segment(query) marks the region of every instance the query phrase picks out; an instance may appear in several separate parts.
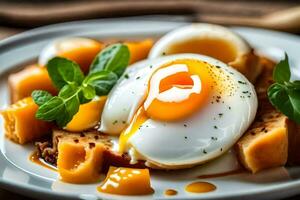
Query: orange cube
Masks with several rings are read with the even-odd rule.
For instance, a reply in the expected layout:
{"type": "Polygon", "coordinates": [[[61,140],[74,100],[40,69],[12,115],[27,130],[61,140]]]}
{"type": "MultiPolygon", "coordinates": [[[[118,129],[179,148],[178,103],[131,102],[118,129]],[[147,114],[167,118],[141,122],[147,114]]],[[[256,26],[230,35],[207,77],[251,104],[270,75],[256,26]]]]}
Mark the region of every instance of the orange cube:
{"type": "Polygon", "coordinates": [[[56,89],[53,85],[49,76],[46,68],[40,67],[36,65],[32,65],[27,67],[21,71],[10,75],[8,79],[9,88],[10,90],[11,102],[14,103],[26,97],[32,96],[31,95],[32,91],[37,90],[45,90],[49,92],[54,95],[58,93],[56,89]]]}
{"type": "Polygon", "coordinates": [[[107,98],[106,96],[102,96],[97,99],[92,101],[85,104],[80,105],[79,110],[73,117],[73,119],[67,124],[66,129],[67,130],[73,132],[80,132],[94,127],[99,123],[102,112],[107,98]]]}
{"type": "Polygon", "coordinates": [[[148,54],[152,47],[154,42],[153,41],[152,39],[147,39],[137,42],[125,42],[124,44],[128,46],[130,53],[130,64],[131,64],[136,62],[147,58],[148,54]]]}
{"type": "Polygon", "coordinates": [[[74,37],[76,38],[66,38],[59,40],[56,41],[48,46],[49,49],[45,48],[42,52],[40,56],[39,64],[42,65],[46,65],[47,61],[53,57],[57,56],[66,58],[75,62],[79,65],[84,73],[88,73],[90,65],[94,59],[97,54],[103,49],[104,45],[103,43],[98,42],[98,41],[87,38],[80,38],[74,37]]]}
{"type": "Polygon", "coordinates": [[[109,171],[106,178],[102,184],[98,187],[98,191],[105,193],[115,194],[122,195],[147,195],[153,193],[153,189],[151,188],[150,181],[150,177],[149,170],[147,169],[122,168],[124,167],[117,168],[115,167],[110,167],[109,171]]]}
{"type": "Polygon", "coordinates": [[[6,110],[2,111],[1,114],[4,118],[4,122],[5,134],[8,138],[17,143],[22,144],[35,141],[35,140],[44,136],[50,133],[52,125],[50,123],[36,119],[35,114],[39,107],[36,105],[31,97],[29,97],[19,101],[14,104],[9,106],[6,110]]]}

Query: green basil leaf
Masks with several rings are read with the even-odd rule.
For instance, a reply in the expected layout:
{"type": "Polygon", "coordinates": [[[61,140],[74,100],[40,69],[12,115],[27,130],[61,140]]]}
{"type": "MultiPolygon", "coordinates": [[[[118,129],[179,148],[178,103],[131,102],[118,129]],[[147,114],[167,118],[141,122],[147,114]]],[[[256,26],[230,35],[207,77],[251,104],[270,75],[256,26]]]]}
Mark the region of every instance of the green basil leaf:
{"type": "Polygon", "coordinates": [[[129,63],[130,54],[129,50],[127,46],[122,44],[114,44],[109,46],[99,53],[95,58],[90,68],[90,74],[91,74],[102,71],[110,71],[114,72],[119,78],[122,75],[129,63]]]}
{"type": "Polygon", "coordinates": [[[48,101],[39,107],[38,111],[36,113],[36,118],[39,119],[47,121],[54,121],[59,116],[61,116],[61,114],[64,109],[64,103],[62,99],[58,97],[54,96],[48,101]]]}
{"type": "Polygon", "coordinates": [[[96,95],[96,93],[95,88],[90,85],[85,86],[87,87],[82,87],[82,91],[85,98],[89,100],[93,99],[96,95]]]}
{"type": "Polygon", "coordinates": [[[88,99],[84,96],[83,89],[78,93],[78,99],[79,97],[80,104],[84,104],[90,102],[91,100],[92,99],[88,99]]]}
{"type": "Polygon", "coordinates": [[[79,90],[80,92],[80,87],[76,87],[75,83],[70,85],[65,85],[60,91],[58,96],[53,97],[48,101],[40,106],[35,116],[39,119],[47,121],[56,121],[57,125],[61,127],[65,126],[68,122],[72,120],[73,116],[78,112],[80,104],[78,96],[79,90]]]}
{"type": "Polygon", "coordinates": [[[70,85],[66,85],[62,88],[61,89],[58,95],[60,97],[64,99],[66,99],[72,96],[77,95],[80,89],[81,88],[74,84],[68,84],[70,85]]]}
{"type": "Polygon", "coordinates": [[[113,72],[101,71],[102,72],[98,72],[88,75],[84,81],[83,80],[83,85],[90,85],[94,87],[97,95],[100,96],[107,95],[118,80],[118,76],[114,73],[113,72]]]}
{"type": "Polygon", "coordinates": [[[79,109],[80,103],[78,95],[81,90],[82,89],[74,84],[69,84],[71,85],[65,85],[60,91],[58,95],[59,97],[63,99],[64,107],[65,105],[64,111],[65,113],[64,114],[66,117],[66,119],[60,119],[59,115],[58,118],[56,120],[58,125],[61,126],[65,126],[68,122],[72,120],[73,116],[77,113],[79,109]]]}
{"type": "Polygon", "coordinates": [[[55,121],[59,128],[60,127],[64,127],[72,120],[73,116],[69,114],[67,110],[65,108],[64,106],[64,110],[63,108],[61,112],[59,117],[58,115],[56,119],[55,120],[55,121]]]}
{"type": "Polygon", "coordinates": [[[288,90],[289,98],[289,99],[294,111],[292,118],[291,116],[290,118],[299,124],[300,124],[300,90],[299,90],[293,89],[295,90],[288,90]]]}
{"type": "Polygon", "coordinates": [[[285,115],[296,122],[300,124],[300,90],[291,90],[287,89],[287,87],[278,83],[274,83],[268,90],[268,95],[269,99],[273,106],[274,106],[285,115]]]}
{"type": "MultiPolygon", "coordinates": [[[[66,112],[67,111],[70,118],[67,122],[71,121],[71,120],[76,113],[78,112],[80,105],[80,104],[79,100],[78,95],[74,95],[68,98],[69,99],[64,100],[65,108],[66,112]]],[[[68,124],[66,123],[67,124],[62,124],[64,125],[68,124]]]]}
{"type": "Polygon", "coordinates": [[[83,91],[84,87],[82,86],[78,86],[75,84],[68,84],[70,85],[65,85],[60,91],[58,95],[59,96],[63,98],[67,98],[75,94],[76,96],[77,94],[80,104],[88,103],[91,99],[86,98],[84,95],[83,91]]]}
{"type": "Polygon", "coordinates": [[[279,83],[289,82],[291,75],[289,64],[288,57],[286,53],[285,55],[285,59],[280,61],[275,67],[273,73],[273,77],[274,81],[278,82],[279,83]]]}
{"type": "Polygon", "coordinates": [[[296,80],[297,81],[289,82],[289,88],[291,89],[295,89],[300,90],[300,81],[296,80]]]}
{"type": "Polygon", "coordinates": [[[43,105],[45,103],[51,99],[53,97],[49,92],[41,90],[34,90],[31,95],[35,103],[39,106],[43,105]]]}
{"type": "Polygon", "coordinates": [[[81,71],[80,66],[76,63],[72,61],[65,58],[57,57],[53,57],[47,64],[47,69],[50,77],[54,85],[59,89],[60,89],[67,84],[74,83],[78,84],[79,85],[81,84],[84,78],[83,72],[81,71]]]}
{"type": "Polygon", "coordinates": [[[64,58],[56,57],[50,60],[47,65],[49,75],[54,85],[60,89],[58,96],[51,97],[46,91],[33,92],[33,96],[37,104],[40,106],[36,114],[36,118],[47,121],[55,121],[58,126],[62,127],[72,120],[73,116],[78,112],[80,105],[89,102],[97,95],[101,96],[103,95],[107,95],[127,67],[129,60],[129,51],[127,46],[120,44],[116,44],[104,49],[95,59],[92,65],[90,74],[85,78],[78,64],[64,58]]]}

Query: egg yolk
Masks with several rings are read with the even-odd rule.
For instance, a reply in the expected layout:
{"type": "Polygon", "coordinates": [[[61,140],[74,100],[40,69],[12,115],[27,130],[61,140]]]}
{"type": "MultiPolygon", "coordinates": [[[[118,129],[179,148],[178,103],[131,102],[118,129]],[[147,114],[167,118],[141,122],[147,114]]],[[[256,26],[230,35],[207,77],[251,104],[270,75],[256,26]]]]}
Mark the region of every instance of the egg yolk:
{"type": "Polygon", "coordinates": [[[146,120],[150,118],[159,120],[168,121],[178,120],[187,117],[200,109],[200,107],[204,106],[209,102],[211,91],[217,89],[212,85],[215,81],[212,76],[211,66],[205,62],[189,59],[182,59],[164,65],[155,71],[149,81],[148,95],[143,105],[136,112],[130,124],[121,134],[119,140],[119,152],[122,153],[126,152],[130,147],[128,141],[132,135],[134,135],[146,120]],[[156,72],[163,75],[155,77],[156,72]],[[164,70],[163,73],[159,70],[164,70]],[[169,92],[164,95],[164,92],[169,92]]]}
{"type": "Polygon", "coordinates": [[[102,184],[98,187],[98,191],[105,193],[121,195],[146,195],[151,194],[153,193],[153,189],[151,188],[150,181],[150,176],[149,171],[148,169],[144,169],[122,168],[124,167],[118,168],[114,167],[110,167],[106,178],[102,184]]]}
{"type": "Polygon", "coordinates": [[[191,115],[207,103],[211,89],[212,83],[211,76],[208,69],[209,68],[207,63],[201,61],[189,59],[184,59],[171,62],[164,65],[155,71],[149,81],[148,94],[144,104],[144,108],[148,117],[152,119],[163,121],[171,121],[183,119],[191,115]]]}

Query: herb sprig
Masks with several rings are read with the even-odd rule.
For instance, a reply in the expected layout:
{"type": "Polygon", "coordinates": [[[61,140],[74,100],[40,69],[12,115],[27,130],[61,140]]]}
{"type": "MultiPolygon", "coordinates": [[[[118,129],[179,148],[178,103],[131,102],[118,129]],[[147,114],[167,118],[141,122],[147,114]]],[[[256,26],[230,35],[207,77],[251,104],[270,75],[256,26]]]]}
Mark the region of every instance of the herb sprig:
{"type": "Polygon", "coordinates": [[[290,67],[287,54],[285,54],[285,58],[278,63],[275,67],[273,73],[273,80],[276,82],[268,88],[268,97],[273,106],[274,106],[285,115],[300,125],[300,81],[291,81],[291,74],[290,67]]]}
{"type": "Polygon", "coordinates": [[[53,96],[46,91],[38,90],[33,91],[32,98],[39,107],[38,111],[36,113],[36,118],[45,121],[55,121],[59,127],[63,127],[72,120],[73,116],[78,112],[80,104],[86,103],[92,100],[96,96],[102,96],[108,94],[111,89],[124,72],[129,62],[130,53],[129,52],[128,47],[122,44],[115,44],[106,48],[97,55],[91,65],[89,74],[85,77],[78,64],[65,58],[57,57],[52,58],[47,64],[48,73],[54,85],[59,91],[58,96],[53,96]]]}

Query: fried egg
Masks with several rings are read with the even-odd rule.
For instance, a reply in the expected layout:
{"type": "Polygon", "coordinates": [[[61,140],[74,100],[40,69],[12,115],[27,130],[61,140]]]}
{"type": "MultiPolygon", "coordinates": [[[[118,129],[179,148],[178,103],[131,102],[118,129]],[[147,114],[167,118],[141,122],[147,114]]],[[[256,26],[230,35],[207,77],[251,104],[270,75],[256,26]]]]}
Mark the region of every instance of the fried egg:
{"type": "Polygon", "coordinates": [[[158,40],[150,51],[149,56],[151,59],[167,55],[182,53],[192,53],[210,56],[227,64],[236,69],[247,77],[253,83],[261,71],[261,67],[258,62],[258,57],[253,52],[251,47],[240,35],[225,27],[217,25],[202,23],[198,23],[176,29],[168,33],[158,40]]]}
{"type": "Polygon", "coordinates": [[[143,61],[130,67],[110,93],[102,115],[100,130],[109,134],[121,134],[119,138],[119,153],[130,153],[133,162],[140,159],[147,161],[147,165],[168,169],[184,168],[206,162],[219,156],[231,148],[247,129],[255,117],[257,106],[257,99],[255,91],[251,83],[239,72],[220,61],[207,56],[192,54],[179,54],[162,57],[158,59],[143,61]]]}

